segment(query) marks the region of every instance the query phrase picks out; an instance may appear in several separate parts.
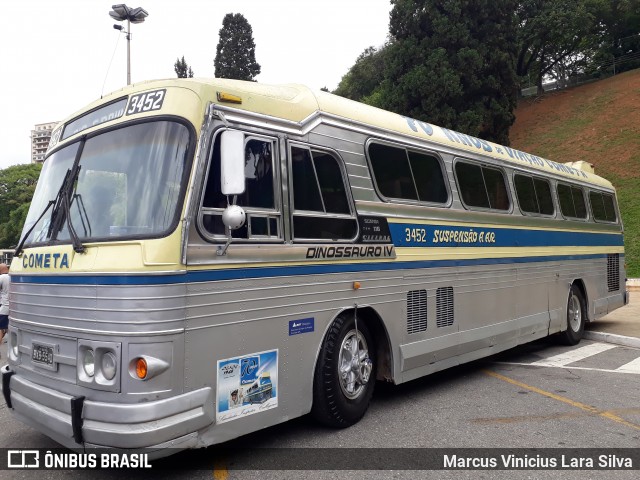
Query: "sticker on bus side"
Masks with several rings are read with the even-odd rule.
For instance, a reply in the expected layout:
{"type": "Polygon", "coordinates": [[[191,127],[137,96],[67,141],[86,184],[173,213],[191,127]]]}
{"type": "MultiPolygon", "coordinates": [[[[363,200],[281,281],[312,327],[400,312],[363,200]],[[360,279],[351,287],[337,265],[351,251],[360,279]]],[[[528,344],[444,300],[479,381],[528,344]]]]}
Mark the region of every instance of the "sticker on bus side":
{"type": "Polygon", "coordinates": [[[126,116],[134,114],[143,113],[153,111],[161,110],[165,97],[166,91],[165,89],[147,92],[134,95],[130,97],[126,112],[126,116]]]}
{"type": "Polygon", "coordinates": [[[297,320],[289,321],[289,336],[312,332],[314,331],[314,318],[314,317],[297,320]]]}
{"type": "Polygon", "coordinates": [[[278,373],[278,349],[269,351],[251,354],[239,357],[217,361],[216,417],[216,423],[223,423],[277,407],[278,403],[277,393],[278,373]]]}

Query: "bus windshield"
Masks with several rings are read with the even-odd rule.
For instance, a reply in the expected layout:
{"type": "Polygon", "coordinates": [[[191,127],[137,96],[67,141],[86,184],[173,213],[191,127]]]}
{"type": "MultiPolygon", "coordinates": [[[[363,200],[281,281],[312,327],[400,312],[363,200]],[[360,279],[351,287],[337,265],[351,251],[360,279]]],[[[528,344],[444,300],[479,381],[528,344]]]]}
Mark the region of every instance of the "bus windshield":
{"type": "MultiPolygon", "coordinates": [[[[133,236],[156,237],[168,232],[173,223],[180,194],[183,174],[186,168],[189,143],[189,130],[184,125],[169,121],[157,121],[127,126],[96,135],[67,146],[53,153],[45,162],[22,233],[23,237],[37,223],[25,241],[25,245],[51,242],[68,242],[71,236],[65,219],[57,233],[52,231],[54,209],[50,208],[42,219],[38,219],[49,203],[55,201],[67,173],[77,160],[79,168],[77,178],[70,189],[70,221],[79,238],[83,240],[109,240],[133,236]]],[[[55,215],[65,215],[61,210],[55,215]]]]}

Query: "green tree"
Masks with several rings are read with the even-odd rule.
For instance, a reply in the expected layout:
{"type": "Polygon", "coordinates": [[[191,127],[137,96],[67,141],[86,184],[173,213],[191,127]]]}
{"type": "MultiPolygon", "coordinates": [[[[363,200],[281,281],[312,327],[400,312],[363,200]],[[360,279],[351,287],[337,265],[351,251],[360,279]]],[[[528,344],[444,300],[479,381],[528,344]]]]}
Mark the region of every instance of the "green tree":
{"type": "Polygon", "coordinates": [[[517,75],[530,78],[537,86],[541,94],[543,81],[546,76],[564,77],[582,72],[594,53],[598,40],[598,33],[602,28],[594,12],[604,0],[520,0],[517,7],[518,27],[518,52],[516,64],[517,75]]]}
{"type": "Polygon", "coordinates": [[[190,66],[186,62],[184,56],[180,59],[178,58],[174,65],[175,74],[176,73],[178,78],[192,78],[194,75],[192,70],[190,66]]]}
{"type": "Polygon", "coordinates": [[[514,66],[516,53],[516,0],[479,0],[472,2],[464,0],[392,0],[393,7],[390,16],[390,43],[384,50],[384,79],[368,98],[371,104],[411,117],[461,131],[485,139],[508,144],[508,131],[514,120],[513,111],[516,105],[518,81],[514,66]]]}
{"type": "Polygon", "coordinates": [[[601,29],[599,39],[599,46],[593,58],[589,69],[591,72],[618,73],[640,67],[640,0],[601,0],[594,3],[594,14],[601,29]]]}
{"type": "Polygon", "coordinates": [[[228,13],[223,20],[223,25],[219,32],[219,40],[214,61],[215,77],[253,81],[260,72],[261,68],[255,57],[255,44],[251,26],[243,15],[228,13]]]}
{"type": "Polygon", "coordinates": [[[42,166],[41,164],[28,164],[9,167],[0,171],[0,248],[11,248],[18,243],[22,229],[42,166]]]}
{"type": "Polygon", "coordinates": [[[355,64],[351,68],[342,78],[337,88],[333,93],[359,102],[370,103],[374,102],[371,97],[384,79],[385,69],[385,61],[386,45],[379,48],[371,46],[364,50],[356,60],[355,64]]]}

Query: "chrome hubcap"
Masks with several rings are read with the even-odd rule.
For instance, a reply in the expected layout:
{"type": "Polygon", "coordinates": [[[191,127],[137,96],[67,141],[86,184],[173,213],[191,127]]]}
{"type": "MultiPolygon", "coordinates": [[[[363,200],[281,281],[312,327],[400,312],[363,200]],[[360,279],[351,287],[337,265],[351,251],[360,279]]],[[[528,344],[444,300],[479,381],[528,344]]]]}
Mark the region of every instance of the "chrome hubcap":
{"type": "Polygon", "coordinates": [[[574,332],[578,332],[580,328],[582,314],[581,313],[581,309],[580,302],[577,296],[572,294],[569,299],[568,308],[568,314],[569,326],[574,332]]]}
{"type": "Polygon", "coordinates": [[[345,337],[342,342],[339,353],[338,365],[340,384],[342,390],[346,397],[350,399],[357,399],[364,391],[366,386],[369,381],[372,369],[372,362],[369,357],[367,344],[365,339],[362,334],[354,329],[349,332],[345,337]]]}

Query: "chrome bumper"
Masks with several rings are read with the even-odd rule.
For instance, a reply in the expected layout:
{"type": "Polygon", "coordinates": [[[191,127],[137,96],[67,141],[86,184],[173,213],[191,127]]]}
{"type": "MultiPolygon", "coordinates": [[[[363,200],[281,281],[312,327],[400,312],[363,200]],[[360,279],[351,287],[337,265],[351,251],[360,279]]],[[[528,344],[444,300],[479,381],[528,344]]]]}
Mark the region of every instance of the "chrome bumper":
{"type": "Polygon", "coordinates": [[[8,405],[19,420],[46,434],[66,447],[75,448],[84,443],[113,448],[152,448],[159,445],[172,446],[172,441],[193,433],[213,423],[215,418],[213,391],[208,387],[166,399],[138,404],[115,404],[86,400],[82,397],[73,397],[33,383],[17,375],[6,365],[1,368],[3,393],[8,405]]]}

